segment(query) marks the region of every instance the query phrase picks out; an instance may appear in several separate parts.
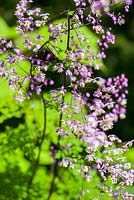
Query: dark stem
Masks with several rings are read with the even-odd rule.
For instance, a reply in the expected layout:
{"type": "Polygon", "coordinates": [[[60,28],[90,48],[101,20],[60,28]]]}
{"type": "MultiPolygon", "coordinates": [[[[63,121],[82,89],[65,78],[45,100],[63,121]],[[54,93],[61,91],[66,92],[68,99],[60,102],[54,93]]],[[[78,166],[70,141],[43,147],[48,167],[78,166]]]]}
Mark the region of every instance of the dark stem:
{"type": "Polygon", "coordinates": [[[49,192],[47,200],[50,200],[52,194],[54,190],[55,176],[56,178],[57,170],[57,165],[58,163],[56,159],[54,164],[53,162],[51,173],[52,172],[53,175],[51,183],[49,192]]]}
{"type": "Polygon", "coordinates": [[[63,14],[63,16],[69,11],[66,10],[58,14],[53,17],[49,18],[49,20],[47,22],[48,25],[49,23],[54,21],[54,20],[59,18],[57,17],[61,17],[63,14]]]}
{"type": "MultiPolygon", "coordinates": [[[[67,32],[68,30],[67,37],[67,50],[69,51],[70,35],[70,16],[68,13],[67,17],[67,32]]],[[[69,14],[70,8],[70,0],[68,0],[68,12],[69,14]]]]}
{"type": "MultiPolygon", "coordinates": [[[[52,171],[53,175],[51,183],[49,192],[47,200],[50,200],[51,196],[53,193],[54,189],[55,179],[57,175],[58,161],[59,160],[55,160],[54,162],[52,171]]],[[[70,0],[67,1],[68,5],[68,9],[67,22],[67,49],[66,47],[67,51],[69,51],[70,39],[70,17],[69,13],[70,9],[70,0]]],[[[59,120],[59,127],[61,127],[62,126],[62,122],[63,114],[62,110],[64,102],[64,94],[62,94],[61,107],[60,115],[59,120]]],[[[64,70],[63,74],[64,72],[63,77],[63,85],[65,89],[66,81],[66,74],[64,70]]],[[[58,136],[57,148],[59,148],[59,142],[60,136],[58,136]]]]}
{"type": "Polygon", "coordinates": [[[42,145],[44,141],[45,137],[46,129],[46,104],[45,100],[43,96],[43,93],[41,93],[41,99],[43,104],[44,110],[44,126],[41,138],[40,137],[40,141],[38,141],[38,154],[32,170],[32,174],[28,183],[27,190],[27,198],[29,194],[29,189],[31,188],[33,180],[36,174],[39,164],[40,157],[42,145]]]}

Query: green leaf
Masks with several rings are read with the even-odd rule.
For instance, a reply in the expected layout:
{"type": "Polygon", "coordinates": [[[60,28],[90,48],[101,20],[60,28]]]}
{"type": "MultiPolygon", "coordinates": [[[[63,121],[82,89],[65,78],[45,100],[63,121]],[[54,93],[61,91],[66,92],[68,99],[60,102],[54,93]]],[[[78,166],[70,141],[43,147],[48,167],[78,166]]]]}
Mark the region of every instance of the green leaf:
{"type": "MultiPolygon", "coordinates": [[[[98,58],[95,59],[85,60],[85,56],[86,57],[91,55],[93,54],[96,56],[100,51],[97,43],[98,37],[98,36],[91,31],[87,26],[83,26],[79,28],[72,28],[70,31],[70,38],[73,37],[75,42],[76,43],[78,44],[80,49],[87,51],[87,48],[90,47],[90,53],[88,56],[88,53],[86,52],[82,60],[82,63],[85,64],[89,65],[90,64],[94,65],[96,64],[100,64],[102,65],[101,69],[104,70],[105,70],[105,66],[102,59],[98,59],[98,58]],[[81,44],[79,38],[80,35],[87,39],[87,41],[86,42],[81,44]]],[[[51,42],[51,45],[49,46],[52,51],[60,60],[64,60],[66,58],[67,42],[67,34],[65,34],[63,33],[57,40],[56,42],[51,42]]],[[[54,21],[53,24],[65,24],[66,27],[67,25],[67,20],[66,18],[62,18],[54,21]]],[[[78,50],[74,48],[69,50],[78,50]]],[[[71,49],[71,46],[70,47],[71,49]]]]}
{"type": "Polygon", "coordinates": [[[9,27],[6,22],[1,16],[0,18],[0,37],[6,38],[9,39],[16,37],[17,33],[16,35],[16,31],[14,27],[9,27]]]}
{"type": "Polygon", "coordinates": [[[72,16],[75,12],[76,11],[72,10],[68,12],[68,15],[72,16]]]}

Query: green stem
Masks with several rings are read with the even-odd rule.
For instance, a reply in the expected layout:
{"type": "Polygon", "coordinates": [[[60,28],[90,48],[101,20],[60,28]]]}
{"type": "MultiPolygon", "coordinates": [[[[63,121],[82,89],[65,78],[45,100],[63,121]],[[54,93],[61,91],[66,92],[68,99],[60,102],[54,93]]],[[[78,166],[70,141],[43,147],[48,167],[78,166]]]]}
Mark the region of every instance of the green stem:
{"type": "Polygon", "coordinates": [[[32,173],[32,174],[28,183],[27,190],[27,198],[29,194],[29,189],[31,188],[35,175],[36,175],[39,164],[40,157],[42,146],[43,143],[45,138],[46,132],[46,103],[44,97],[43,98],[43,93],[41,93],[41,99],[43,103],[44,111],[44,126],[41,139],[40,140],[38,144],[38,148],[39,148],[37,157],[35,162],[33,166],[32,173]]]}

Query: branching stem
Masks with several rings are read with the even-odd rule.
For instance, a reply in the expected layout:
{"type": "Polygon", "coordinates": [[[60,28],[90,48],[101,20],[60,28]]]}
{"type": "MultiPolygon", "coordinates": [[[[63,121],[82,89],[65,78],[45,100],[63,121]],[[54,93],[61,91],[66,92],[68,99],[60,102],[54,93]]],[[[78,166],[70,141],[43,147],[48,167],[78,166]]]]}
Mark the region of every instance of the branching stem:
{"type": "MultiPolygon", "coordinates": [[[[53,162],[53,169],[52,171],[53,175],[51,183],[49,192],[47,200],[50,200],[52,194],[54,190],[55,177],[57,176],[58,160],[55,160],[54,164],[53,162]]],[[[69,51],[70,39],[70,17],[69,13],[70,9],[70,0],[67,1],[68,5],[68,9],[67,22],[67,49],[66,47],[67,51],[69,51]]],[[[59,127],[61,127],[62,123],[63,113],[62,109],[64,104],[64,94],[62,94],[61,107],[60,115],[59,120],[59,127]]],[[[64,70],[63,74],[64,72],[63,77],[63,85],[65,89],[66,83],[66,74],[64,70]]],[[[58,136],[57,149],[59,146],[59,142],[60,136],[58,136]]]]}

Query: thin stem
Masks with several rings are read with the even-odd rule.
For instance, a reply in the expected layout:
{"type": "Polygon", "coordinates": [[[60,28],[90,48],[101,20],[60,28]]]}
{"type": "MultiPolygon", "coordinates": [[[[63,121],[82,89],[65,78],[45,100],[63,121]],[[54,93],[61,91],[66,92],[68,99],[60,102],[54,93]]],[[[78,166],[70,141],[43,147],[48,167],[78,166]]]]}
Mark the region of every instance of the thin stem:
{"type": "Polygon", "coordinates": [[[59,17],[60,17],[65,14],[69,12],[66,10],[56,15],[55,16],[48,19],[47,24],[48,24],[52,21],[53,21],[59,17]]]}
{"type": "Polygon", "coordinates": [[[43,104],[44,110],[44,115],[43,113],[44,117],[43,115],[44,119],[44,126],[42,134],[42,138],[41,136],[39,143],[38,144],[38,148],[39,148],[37,157],[33,167],[32,174],[28,183],[27,190],[27,198],[29,194],[29,189],[31,188],[33,180],[37,172],[37,171],[39,164],[40,156],[43,142],[44,142],[46,131],[46,104],[45,100],[43,96],[43,93],[41,93],[41,99],[43,104]]]}
{"type": "Polygon", "coordinates": [[[42,44],[38,51],[39,52],[43,49],[45,45],[49,43],[49,40],[48,40],[42,44]]]}
{"type": "MultiPolygon", "coordinates": [[[[70,16],[68,13],[67,17],[67,33],[68,31],[67,36],[67,50],[69,51],[70,35],[70,16]]],[[[70,0],[68,0],[68,12],[69,14],[70,8],[70,0]]]]}
{"type": "Polygon", "coordinates": [[[52,166],[52,173],[53,175],[51,183],[49,192],[47,200],[50,200],[52,194],[54,190],[55,176],[56,178],[57,170],[57,163],[58,165],[57,159],[54,164],[52,166]]]}
{"type": "MultiPolygon", "coordinates": [[[[58,160],[55,160],[54,164],[53,165],[53,169],[52,171],[53,175],[51,183],[49,192],[47,200],[50,200],[52,194],[54,190],[55,178],[57,176],[58,160]]],[[[67,49],[66,47],[67,51],[69,51],[70,39],[70,17],[69,13],[70,9],[70,0],[67,1],[68,5],[68,9],[67,22],[67,49]]],[[[61,107],[60,115],[59,120],[59,127],[63,126],[62,125],[62,121],[63,115],[62,109],[64,104],[64,94],[62,94],[61,107]]],[[[66,74],[64,70],[63,81],[63,85],[65,88],[66,82],[66,74]]],[[[57,147],[59,147],[59,142],[60,136],[58,136],[58,140],[57,147]]]]}

